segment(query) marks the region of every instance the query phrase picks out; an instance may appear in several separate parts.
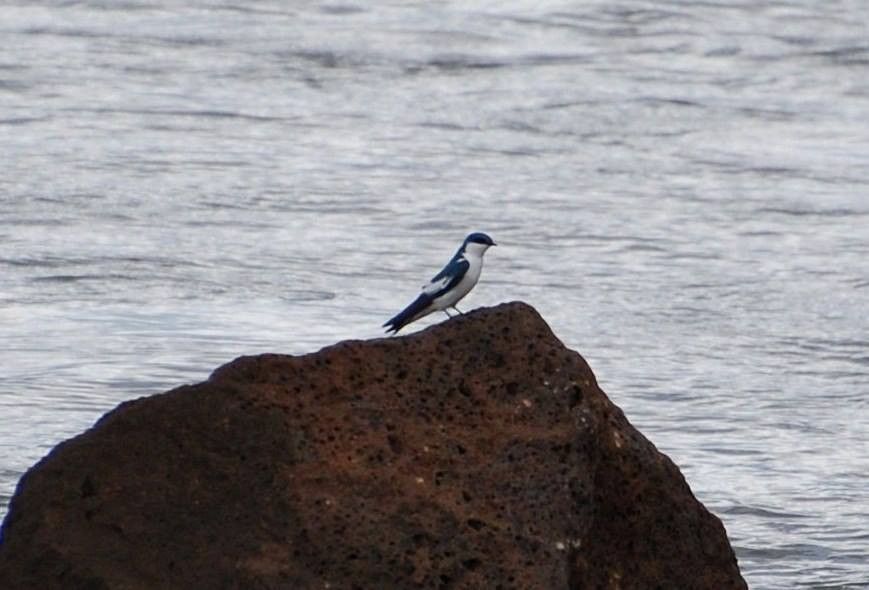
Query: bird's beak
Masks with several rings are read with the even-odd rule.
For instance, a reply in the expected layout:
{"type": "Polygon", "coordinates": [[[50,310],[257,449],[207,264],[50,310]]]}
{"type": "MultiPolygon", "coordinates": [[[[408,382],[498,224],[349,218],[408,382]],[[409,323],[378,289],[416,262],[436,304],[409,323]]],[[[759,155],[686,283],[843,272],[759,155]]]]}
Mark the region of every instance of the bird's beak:
{"type": "Polygon", "coordinates": [[[492,244],[492,246],[497,246],[498,244],[493,241],[492,244]]]}

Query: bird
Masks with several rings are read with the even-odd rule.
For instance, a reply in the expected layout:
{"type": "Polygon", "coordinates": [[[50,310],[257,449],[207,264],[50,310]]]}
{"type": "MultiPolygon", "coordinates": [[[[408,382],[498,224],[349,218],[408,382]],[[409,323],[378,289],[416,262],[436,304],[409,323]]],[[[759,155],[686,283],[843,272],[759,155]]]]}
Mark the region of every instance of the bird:
{"type": "Polygon", "coordinates": [[[451,309],[462,315],[456,304],[473,289],[478,281],[482,268],[484,254],[489,247],[497,245],[487,234],[475,231],[467,236],[455,254],[442,270],[423,286],[420,295],[402,311],[383,324],[387,332],[396,333],[408,324],[436,311],[444,311],[448,317],[454,317],[446,310],[451,309]]]}

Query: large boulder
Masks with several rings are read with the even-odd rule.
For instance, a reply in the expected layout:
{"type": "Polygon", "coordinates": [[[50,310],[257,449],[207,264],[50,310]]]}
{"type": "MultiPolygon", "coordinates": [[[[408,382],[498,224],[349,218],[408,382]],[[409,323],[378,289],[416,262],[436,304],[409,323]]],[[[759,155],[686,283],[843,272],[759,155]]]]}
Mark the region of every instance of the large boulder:
{"type": "Polygon", "coordinates": [[[266,355],[240,358],[216,370],[206,382],[121,404],[85,433],[59,445],[21,479],[2,529],[0,589],[411,589],[746,589],[721,522],[696,500],[675,464],[634,428],[599,388],[585,360],[558,340],[533,308],[518,302],[476,311],[405,337],[343,342],[306,356],[266,355]]]}

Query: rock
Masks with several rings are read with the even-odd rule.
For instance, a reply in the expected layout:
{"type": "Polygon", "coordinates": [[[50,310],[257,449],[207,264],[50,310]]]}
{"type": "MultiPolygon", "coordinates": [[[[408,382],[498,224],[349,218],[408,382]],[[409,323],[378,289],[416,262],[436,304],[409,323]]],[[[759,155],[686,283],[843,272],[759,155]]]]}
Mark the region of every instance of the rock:
{"type": "Polygon", "coordinates": [[[477,311],[405,337],[343,342],[307,356],[264,355],[240,358],[220,368],[204,383],[121,404],[85,433],[59,445],[21,479],[2,529],[0,587],[7,589],[409,589],[746,589],[721,522],[696,500],[677,467],[636,430],[602,392],[581,355],[565,348],[531,306],[512,303],[477,311]]]}

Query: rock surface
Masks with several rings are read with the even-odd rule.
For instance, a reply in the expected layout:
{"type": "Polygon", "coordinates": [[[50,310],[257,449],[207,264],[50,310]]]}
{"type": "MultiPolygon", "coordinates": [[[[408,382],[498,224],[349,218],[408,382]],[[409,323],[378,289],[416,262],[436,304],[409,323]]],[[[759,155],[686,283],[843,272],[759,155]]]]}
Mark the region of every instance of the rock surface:
{"type": "Polygon", "coordinates": [[[9,589],[401,589],[746,589],[721,522],[695,499],[677,467],[632,426],[599,388],[585,360],[561,344],[533,308],[515,302],[476,311],[406,337],[343,342],[310,355],[242,357],[220,368],[204,383],[121,404],[87,432],[58,446],[22,478],[3,526],[0,548],[0,588],[9,589]]]}

